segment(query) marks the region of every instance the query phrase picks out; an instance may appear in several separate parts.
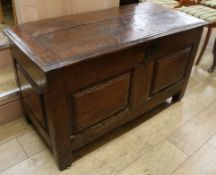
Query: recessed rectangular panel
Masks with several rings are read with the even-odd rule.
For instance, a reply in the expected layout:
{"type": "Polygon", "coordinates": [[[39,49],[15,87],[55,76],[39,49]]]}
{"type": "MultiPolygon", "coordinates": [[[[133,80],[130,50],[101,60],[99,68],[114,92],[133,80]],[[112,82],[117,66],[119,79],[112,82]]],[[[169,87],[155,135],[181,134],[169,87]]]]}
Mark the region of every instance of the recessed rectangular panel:
{"type": "Polygon", "coordinates": [[[92,87],[86,89],[78,93],[73,95],[74,108],[74,114],[76,117],[77,124],[77,129],[80,130],[85,128],[117,113],[127,108],[128,104],[129,93],[130,79],[130,75],[128,72],[127,74],[120,76],[117,77],[113,79],[100,83],[99,84],[92,87]]]}
{"type": "Polygon", "coordinates": [[[186,70],[189,57],[189,56],[191,52],[191,48],[188,48],[183,50],[168,56],[162,58],[157,61],[155,69],[155,75],[152,91],[152,93],[156,93],[161,90],[168,87],[173,84],[183,79],[185,75],[186,70]]]}
{"type": "Polygon", "coordinates": [[[44,110],[45,108],[43,102],[43,97],[41,92],[32,85],[30,81],[26,78],[20,69],[22,68],[19,68],[17,69],[20,86],[21,91],[23,99],[25,103],[26,104],[27,104],[33,113],[37,120],[41,125],[45,126],[45,114],[44,110]]]}

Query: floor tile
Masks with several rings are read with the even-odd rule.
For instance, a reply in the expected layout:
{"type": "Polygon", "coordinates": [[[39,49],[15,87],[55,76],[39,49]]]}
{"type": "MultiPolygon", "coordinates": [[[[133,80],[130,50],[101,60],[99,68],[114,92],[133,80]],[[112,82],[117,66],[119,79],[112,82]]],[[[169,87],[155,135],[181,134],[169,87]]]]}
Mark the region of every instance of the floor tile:
{"type": "Polygon", "coordinates": [[[185,95],[187,95],[192,92],[194,91],[192,90],[194,90],[204,84],[203,83],[203,82],[192,77],[190,77],[187,87],[185,95]]]}
{"type": "Polygon", "coordinates": [[[26,154],[25,153],[19,144],[16,139],[14,139],[6,143],[0,145],[0,172],[10,167],[27,158],[26,154]]]}
{"type": "Polygon", "coordinates": [[[48,151],[44,151],[32,157],[21,162],[1,173],[0,174],[1,175],[57,175],[59,172],[53,158],[49,152],[48,151]]]}
{"type": "Polygon", "coordinates": [[[208,143],[215,147],[216,149],[216,135],[210,139],[208,143]]]}
{"type": "Polygon", "coordinates": [[[143,137],[138,137],[137,135],[131,136],[127,136],[127,134],[126,134],[109,142],[102,146],[98,149],[92,152],[87,154],[87,155],[73,163],[72,167],[68,170],[63,173],[63,175],[69,175],[73,174],[80,175],[112,175],[114,174],[135,160],[150,149],[150,145],[145,141],[143,137]]]}
{"type": "Polygon", "coordinates": [[[31,130],[32,130],[31,126],[27,124],[23,118],[16,120],[7,124],[0,126],[0,144],[12,139],[18,136],[30,131],[31,130]]]}
{"type": "Polygon", "coordinates": [[[136,135],[138,137],[142,137],[143,139],[141,140],[144,140],[152,145],[155,145],[159,143],[177,129],[179,128],[194,117],[203,110],[204,110],[204,106],[194,101],[187,97],[184,97],[181,102],[176,103],[158,114],[154,116],[149,120],[140,124],[140,125],[129,131],[128,134],[132,135],[132,136],[136,135]]]}
{"type": "Polygon", "coordinates": [[[204,55],[203,60],[200,64],[201,65],[195,66],[194,66],[192,70],[191,77],[192,77],[196,79],[201,81],[206,84],[209,83],[211,83],[215,85],[216,81],[215,83],[216,77],[216,71],[212,72],[214,73],[209,73],[208,70],[211,66],[213,62],[213,55],[209,56],[204,55]]]}
{"type": "Polygon", "coordinates": [[[32,156],[33,155],[40,152],[46,148],[43,142],[36,132],[34,131],[30,132],[29,132],[17,138],[19,142],[20,143],[27,154],[28,156],[32,156]]]}
{"type": "Polygon", "coordinates": [[[35,155],[23,162],[17,165],[2,173],[1,175],[12,175],[17,173],[22,175],[29,174],[38,175],[45,174],[58,174],[63,175],[70,174],[83,175],[87,174],[89,175],[106,174],[108,175],[113,174],[131,162],[139,157],[141,153],[149,150],[149,144],[144,142],[135,136],[131,138],[124,135],[112,140],[106,144],[103,145],[97,149],[91,152],[82,158],[73,163],[72,167],[68,170],[60,173],[57,169],[52,157],[48,154],[43,152],[35,155]],[[121,146],[123,145],[128,145],[125,147],[121,146]]]}
{"type": "Polygon", "coordinates": [[[216,122],[216,114],[215,116],[216,103],[201,113],[195,118],[180,128],[169,137],[169,140],[176,145],[182,150],[189,155],[191,155],[201,146],[205,143],[215,134],[216,130],[215,124],[216,122]]]}
{"type": "Polygon", "coordinates": [[[215,85],[211,83],[207,83],[197,88],[191,92],[188,96],[194,100],[195,100],[200,103],[207,107],[215,102],[216,102],[216,85],[215,85]]]}
{"type": "Polygon", "coordinates": [[[130,165],[120,172],[117,174],[120,175],[168,175],[173,171],[187,159],[187,156],[175,146],[167,141],[163,141],[162,143],[157,146],[130,165]]]}
{"type": "Polygon", "coordinates": [[[216,173],[216,149],[211,146],[212,145],[207,144],[204,146],[190,158],[180,167],[171,175],[215,175],[216,173]]]}

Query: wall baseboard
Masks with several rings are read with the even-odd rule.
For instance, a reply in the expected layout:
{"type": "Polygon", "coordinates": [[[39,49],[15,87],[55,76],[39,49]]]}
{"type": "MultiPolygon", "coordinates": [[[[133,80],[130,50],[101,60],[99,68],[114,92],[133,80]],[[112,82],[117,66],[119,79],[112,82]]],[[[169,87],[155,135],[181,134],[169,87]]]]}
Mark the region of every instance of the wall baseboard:
{"type": "Polygon", "coordinates": [[[13,99],[8,99],[8,101],[4,100],[5,104],[0,106],[0,125],[2,125],[17,119],[23,117],[23,114],[21,106],[20,98],[18,97],[13,97],[13,99]]]}
{"type": "MultiPolygon", "coordinates": [[[[22,109],[21,106],[20,97],[18,93],[17,92],[17,87],[12,87],[14,88],[8,90],[10,90],[10,93],[5,95],[4,94],[0,94],[0,126],[7,123],[17,119],[23,117],[22,109]]],[[[11,53],[9,48],[4,48],[6,49],[0,49],[0,70],[10,67],[12,72],[13,71],[12,58],[11,53]]],[[[14,78],[11,78],[11,82],[13,79],[14,78]]],[[[1,40],[1,36],[0,34],[0,38],[1,40]]],[[[5,75],[7,77],[9,75],[5,75]]],[[[1,93],[5,93],[3,92],[1,91],[1,93]]],[[[5,76],[3,75],[1,75],[1,76],[5,76]]],[[[1,41],[0,44],[1,46],[1,41]]],[[[4,71],[2,72],[4,73],[4,71]]],[[[6,74],[6,71],[5,73],[6,74]]]]}

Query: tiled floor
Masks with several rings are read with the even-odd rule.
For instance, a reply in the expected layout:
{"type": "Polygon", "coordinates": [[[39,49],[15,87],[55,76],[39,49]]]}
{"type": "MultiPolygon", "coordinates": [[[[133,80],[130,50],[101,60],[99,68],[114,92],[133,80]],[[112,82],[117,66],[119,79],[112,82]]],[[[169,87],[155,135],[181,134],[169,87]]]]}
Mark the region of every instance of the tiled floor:
{"type": "Polygon", "coordinates": [[[30,126],[29,126],[21,119],[0,127],[0,175],[215,175],[216,173],[216,72],[210,74],[206,71],[211,63],[212,56],[211,54],[212,40],[209,45],[204,59],[199,67],[194,67],[186,94],[182,101],[169,106],[169,104],[162,105],[161,108],[165,108],[162,112],[158,113],[144,123],[142,118],[117,130],[93,144],[81,152],[81,158],[75,162],[67,171],[60,172],[56,166],[52,156],[40,139],[30,126]]]}

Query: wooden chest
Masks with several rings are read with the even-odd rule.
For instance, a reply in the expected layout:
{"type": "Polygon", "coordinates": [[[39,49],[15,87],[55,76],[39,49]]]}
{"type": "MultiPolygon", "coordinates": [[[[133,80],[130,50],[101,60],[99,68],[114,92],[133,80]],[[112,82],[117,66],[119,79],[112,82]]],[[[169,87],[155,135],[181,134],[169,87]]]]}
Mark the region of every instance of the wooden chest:
{"type": "Polygon", "coordinates": [[[206,24],[202,21],[179,12],[167,9],[153,3],[143,3],[95,12],[44,20],[7,28],[5,32],[12,42],[12,51],[17,77],[21,92],[23,107],[27,119],[29,119],[50,148],[61,170],[71,165],[74,153],[80,148],[114,129],[152,109],[170,97],[176,100],[180,100],[184,94],[197,50],[203,27],[206,24]]]}

